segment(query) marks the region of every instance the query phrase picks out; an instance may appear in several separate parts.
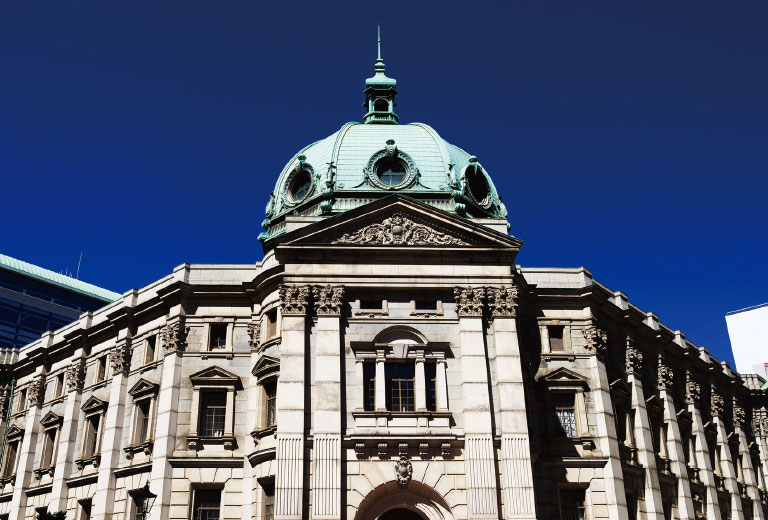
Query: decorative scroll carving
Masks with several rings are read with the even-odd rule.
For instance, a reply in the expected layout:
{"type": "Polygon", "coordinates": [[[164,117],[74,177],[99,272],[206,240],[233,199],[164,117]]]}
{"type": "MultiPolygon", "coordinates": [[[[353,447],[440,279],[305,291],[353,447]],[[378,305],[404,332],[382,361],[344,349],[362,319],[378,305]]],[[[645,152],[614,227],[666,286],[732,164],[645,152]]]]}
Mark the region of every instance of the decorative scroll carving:
{"type": "Polygon", "coordinates": [[[407,486],[411,479],[413,471],[412,465],[407,456],[401,456],[398,462],[395,463],[396,478],[399,485],[402,486],[407,486]]]}
{"type": "Polygon", "coordinates": [[[485,298],[485,289],[478,287],[469,287],[465,288],[459,287],[455,287],[454,292],[457,313],[460,317],[465,316],[482,316],[483,310],[483,305],[485,298]]]}
{"type": "Polygon", "coordinates": [[[515,317],[518,304],[518,289],[515,285],[510,287],[487,288],[487,303],[492,317],[515,317]]]}
{"type": "Polygon", "coordinates": [[[280,304],[283,315],[296,314],[304,314],[306,313],[310,292],[310,286],[306,285],[300,286],[284,284],[279,287],[280,304]]]}
{"type": "Polygon", "coordinates": [[[132,348],[130,339],[126,339],[119,341],[110,354],[110,362],[114,374],[126,374],[130,369],[132,353],[132,348]]]}
{"type": "Polygon", "coordinates": [[[315,310],[318,315],[340,315],[343,303],[344,286],[333,286],[328,285],[324,286],[315,286],[313,289],[313,294],[315,310]]]}
{"type": "Polygon", "coordinates": [[[604,354],[607,348],[607,334],[601,329],[593,325],[590,325],[583,330],[583,334],[585,339],[585,347],[587,351],[593,354],[601,355],[604,354]]]}
{"type": "Polygon", "coordinates": [[[423,224],[417,223],[407,218],[402,213],[395,213],[390,218],[386,219],[380,224],[371,224],[353,233],[345,234],[331,243],[338,244],[392,245],[468,245],[468,243],[460,239],[435,230],[423,224]]]}
{"type": "Polygon", "coordinates": [[[688,372],[686,378],[686,397],[685,399],[687,404],[698,405],[700,398],[700,386],[697,382],[693,380],[690,372],[688,372]]]}
{"type": "Polygon", "coordinates": [[[254,352],[259,350],[261,338],[261,323],[260,319],[256,319],[256,320],[248,324],[247,329],[247,333],[249,337],[249,343],[251,351],[254,352]]]}
{"type": "Polygon", "coordinates": [[[733,400],[733,425],[734,429],[739,428],[743,429],[746,422],[746,413],[744,409],[738,402],[735,397],[733,400]]]}
{"type": "Polygon", "coordinates": [[[68,392],[78,391],[82,391],[85,379],[85,368],[82,360],[78,360],[71,363],[66,370],[66,384],[68,392]]]}
{"type": "Polygon", "coordinates": [[[713,417],[722,416],[724,409],[724,400],[717,390],[717,389],[713,384],[711,392],[711,397],[710,401],[711,405],[711,414],[713,417]]]}
{"type": "Polygon", "coordinates": [[[659,389],[668,390],[672,390],[673,386],[674,378],[672,368],[666,364],[663,357],[659,355],[658,363],[657,380],[657,384],[659,389]]]}
{"type": "Polygon", "coordinates": [[[6,410],[9,400],[9,388],[4,386],[0,392],[0,415],[5,416],[7,410],[6,410]]]}
{"type": "Polygon", "coordinates": [[[626,341],[626,360],[625,367],[627,374],[632,374],[638,377],[642,376],[643,358],[642,352],[634,346],[634,341],[631,336],[627,336],[626,341]]]}
{"type": "Polygon", "coordinates": [[[189,331],[189,327],[185,327],[181,321],[177,321],[168,324],[161,330],[161,336],[163,340],[165,355],[184,351],[187,344],[187,336],[189,331]]]}
{"type": "Polygon", "coordinates": [[[44,401],[45,387],[45,375],[41,374],[40,376],[32,380],[29,386],[28,393],[28,400],[30,407],[42,407],[44,401]]]}

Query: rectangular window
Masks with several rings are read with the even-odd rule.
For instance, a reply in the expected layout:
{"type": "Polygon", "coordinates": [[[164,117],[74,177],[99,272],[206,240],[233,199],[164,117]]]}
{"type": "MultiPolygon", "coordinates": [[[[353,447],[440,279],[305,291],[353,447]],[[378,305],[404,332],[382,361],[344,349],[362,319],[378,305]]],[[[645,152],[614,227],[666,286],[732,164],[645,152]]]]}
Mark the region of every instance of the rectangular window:
{"type": "Polygon", "coordinates": [[[557,392],[552,394],[552,400],[557,421],[556,425],[560,433],[565,436],[571,438],[578,436],[577,431],[575,415],[575,395],[572,393],[563,393],[557,392]]]}
{"type": "Polygon", "coordinates": [[[86,419],[86,429],[85,433],[83,455],[85,458],[90,457],[97,453],[98,445],[101,416],[97,414],[96,415],[92,415],[86,419]]]}
{"type": "Polygon", "coordinates": [[[414,309],[418,311],[436,311],[438,307],[436,300],[415,300],[414,305],[414,309]]]}
{"type": "Polygon", "coordinates": [[[364,410],[369,411],[373,411],[375,408],[375,387],[376,371],[375,362],[363,362],[363,374],[364,410]]]}
{"type": "Polygon", "coordinates": [[[222,350],[226,348],[227,332],[227,324],[223,323],[210,324],[210,335],[209,350],[222,350]]]}
{"type": "Polygon", "coordinates": [[[18,447],[18,441],[12,441],[7,444],[5,451],[3,463],[2,474],[3,477],[9,477],[15,473],[15,469],[18,447]]]}
{"type": "Polygon", "coordinates": [[[80,511],[79,520],[91,520],[91,505],[92,503],[90,499],[86,499],[84,500],[80,500],[79,503],[80,507],[80,511]]]}
{"type": "Polygon", "coordinates": [[[586,520],[585,490],[581,489],[561,489],[560,493],[562,520],[586,520]]]}
{"type": "Polygon", "coordinates": [[[156,347],[156,343],[157,339],[156,335],[152,335],[145,340],[145,353],[144,360],[145,364],[153,362],[155,358],[156,347]]]}
{"type": "Polygon", "coordinates": [[[276,381],[270,381],[264,384],[264,389],[266,397],[266,427],[274,426],[276,423],[276,391],[277,385],[276,381]]]}
{"type": "Polygon", "coordinates": [[[565,349],[563,338],[564,326],[548,326],[547,329],[548,329],[550,349],[551,352],[563,352],[565,349]]]}
{"type": "Polygon", "coordinates": [[[366,299],[364,300],[360,300],[359,308],[362,310],[382,310],[382,300],[366,299]]]}
{"type": "Polygon", "coordinates": [[[270,339],[276,337],[277,333],[277,309],[272,309],[265,314],[265,338],[270,339]]]}
{"type": "Polygon", "coordinates": [[[27,392],[26,388],[20,391],[18,395],[16,409],[17,412],[20,412],[26,409],[27,392]]]}
{"type": "Polygon", "coordinates": [[[204,392],[201,396],[202,403],[200,431],[201,436],[206,437],[222,437],[224,432],[227,396],[225,392],[204,392]]]}
{"type": "Polygon", "coordinates": [[[57,374],[55,381],[55,386],[54,397],[57,398],[62,396],[64,391],[64,372],[57,374]]]}
{"type": "Polygon", "coordinates": [[[56,445],[56,429],[49,429],[44,432],[43,443],[43,450],[40,467],[42,469],[46,469],[50,467],[54,461],[53,457],[56,445]]]}
{"type": "Polygon", "coordinates": [[[106,372],[107,356],[103,356],[97,359],[96,376],[96,382],[100,382],[104,380],[106,376],[106,372]]]}
{"type": "Polygon", "coordinates": [[[388,400],[387,409],[392,411],[405,412],[414,411],[414,378],[415,368],[413,363],[388,363],[385,368],[386,378],[386,387],[388,400]]]}
{"type": "Polygon", "coordinates": [[[425,373],[426,395],[426,405],[428,410],[432,411],[436,411],[436,381],[437,367],[436,363],[424,363],[425,373]]]}
{"type": "Polygon", "coordinates": [[[197,489],[194,491],[193,520],[219,520],[220,516],[221,496],[221,490],[215,489],[197,489]]]}
{"type": "Polygon", "coordinates": [[[136,402],[136,435],[134,441],[135,443],[140,444],[149,440],[150,434],[151,404],[151,399],[145,399],[140,401],[136,402]]]}
{"type": "Polygon", "coordinates": [[[274,485],[273,481],[268,483],[263,483],[261,484],[264,494],[264,516],[265,520],[274,520],[274,485]]]}

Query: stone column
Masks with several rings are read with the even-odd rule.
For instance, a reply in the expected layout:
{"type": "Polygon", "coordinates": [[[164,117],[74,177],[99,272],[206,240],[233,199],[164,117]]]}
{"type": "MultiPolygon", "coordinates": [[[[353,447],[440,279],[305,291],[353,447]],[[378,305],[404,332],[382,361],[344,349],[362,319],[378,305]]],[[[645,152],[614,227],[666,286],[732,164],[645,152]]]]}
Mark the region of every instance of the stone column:
{"type": "Polygon", "coordinates": [[[41,408],[44,400],[46,372],[41,366],[36,369],[34,378],[28,387],[27,396],[29,407],[24,418],[24,436],[21,443],[13,492],[9,509],[9,520],[23,520],[26,514],[27,500],[26,491],[30,484],[38,441],[38,435],[40,428],[41,408]]]}
{"type": "Polygon", "coordinates": [[[110,355],[112,374],[109,390],[109,403],[105,414],[102,438],[100,450],[101,455],[96,486],[96,492],[93,498],[93,520],[107,520],[111,519],[115,501],[115,478],[113,472],[120,462],[122,433],[125,414],[125,405],[127,394],[127,375],[130,368],[132,347],[129,329],[125,328],[119,331],[116,344],[110,355]]]}
{"type": "Polygon", "coordinates": [[[516,329],[517,287],[490,288],[487,291],[489,311],[493,321],[498,387],[501,440],[501,470],[504,519],[526,519],[535,520],[535,506],[529,436],[519,343],[516,329]]]}
{"type": "Polygon", "coordinates": [[[341,404],[344,398],[341,386],[341,374],[344,350],[341,344],[341,315],[343,303],[343,286],[314,287],[313,293],[315,310],[317,315],[317,341],[315,351],[315,410],[313,410],[313,449],[312,518],[335,520],[341,518],[341,467],[342,461],[341,438],[341,404]]]}
{"type": "Polygon", "coordinates": [[[720,518],[719,502],[716,489],[713,468],[710,460],[708,443],[705,432],[703,420],[699,409],[700,399],[700,386],[687,373],[686,390],[686,401],[692,420],[692,433],[696,438],[695,454],[701,482],[706,486],[706,512],[707,518],[716,519],[720,518]]]}
{"type": "Polygon", "coordinates": [[[745,513],[745,517],[763,520],[764,516],[762,506],[760,499],[758,477],[754,468],[744,428],[746,421],[746,415],[744,410],[734,399],[733,410],[734,426],[734,430],[739,440],[739,451],[742,461],[742,472],[747,494],[752,500],[752,511],[745,513]]]}
{"type": "Polygon", "coordinates": [[[157,497],[150,513],[150,520],[167,519],[169,514],[172,488],[172,469],[168,460],[175,451],[179,399],[180,395],[182,363],[182,357],[187,345],[187,335],[190,329],[185,324],[185,317],[182,307],[178,305],[172,309],[171,317],[161,332],[163,355],[162,376],[156,402],[157,410],[152,457],[152,467],[150,477],[150,489],[157,497]]]}
{"type": "MultiPolygon", "coordinates": [[[[415,360],[415,379],[414,383],[415,401],[415,410],[420,411],[426,410],[426,387],[425,364],[425,358],[422,355],[415,360]]],[[[425,424],[419,426],[426,426],[426,422],[425,424]]]]}
{"type": "Polygon", "coordinates": [[[459,318],[459,343],[461,347],[462,391],[464,405],[463,414],[465,429],[465,444],[464,455],[467,479],[469,518],[499,518],[498,509],[496,474],[495,451],[493,443],[492,414],[490,403],[487,361],[484,336],[483,311],[485,292],[483,288],[467,288],[455,287],[456,310],[459,318]]]}
{"type": "Polygon", "coordinates": [[[305,330],[306,314],[310,290],[310,286],[281,285],[280,289],[282,324],[280,350],[281,367],[277,390],[276,477],[275,494],[275,520],[301,519],[303,514],[305,426],[304,420],[305,408],[305,330]]]}
{"type": "Polygon", "coordinates": [[[598,446],[604,455],[609,457],[603,471],[605,486],[605,504],[610,520],[625,520],[628,515],[623,479],[623,474],[619,452],[619,447],[609,383],[603,357],[607,347],[607,336],[605,332],[594,325],[590,325],[583,330],[585,341],[585,349],[592,355],[590,359],[590,368],[592,372],[591,380],[597,382],[597,386],[592,389],[597,424],[598,446]]]}
{"type": "Polygon", "coordinates": [[[64,414],[59,439],[59,443],[53,478],[49,507],[49,511],[53,512],[67,510],[68,488],[64,480],[70,475],[75,457],[75,447],[80,425],[81,410],[80,408],[85,375],[85,359],[83,349],[79,347],[74,354],[73,359],[66,372],[66,385],[68,393],[64,405],[64,414]]]}
{"type": "Polygon", "coordinates": [[[448,411],[448,399],[447,376],[447,360],[443,358],[437,360],[436,373],[436,403],[438,411],[448,411]]]}
{"type": "Polygon", "coordinates": [[[650,520],[664,520],[663,508],[657,470],[656,456],[653,444],[650,422],[648,417],[641,379],[643,358],[641,351],[634,347],[632,337],[627,335],[626,360],[626,368],[628,376],[628,384],[631,390],[631,405],[635,415],[635,429],[634,433],[635,441],[638,451],[638,461],[645,469],[645,478],[644,501],[646,517],[650,520]]]}
{"type": "Polygon", "coordinates": [[[664,407],[664,422],[668,425],[667,438],[667,450],[672,471],[677,477],[677,506],[680,520],[696,520],[688,476],[688,471],[685,460],[685,451],[688,447],[683,445],[674,402],[673,374],[671,369],[660,356],[658,366],[658,381],[660,392],[660,398],[664,407]]]}
{"type": "Polygon", "coordinates": [[[720,468],[725,481],[725,488],[730,493],[731,499],[731,520],[743,520],[744,518],[740,496],[737,483],[737,477],[728,441],[728,436],[725,425],[723,421],[724,409],[724,403],[722,395],[721,396],[713,384],[711,394],[711,401],[713,422],[717,431],[718,443],[720,446],[720,468]]]}

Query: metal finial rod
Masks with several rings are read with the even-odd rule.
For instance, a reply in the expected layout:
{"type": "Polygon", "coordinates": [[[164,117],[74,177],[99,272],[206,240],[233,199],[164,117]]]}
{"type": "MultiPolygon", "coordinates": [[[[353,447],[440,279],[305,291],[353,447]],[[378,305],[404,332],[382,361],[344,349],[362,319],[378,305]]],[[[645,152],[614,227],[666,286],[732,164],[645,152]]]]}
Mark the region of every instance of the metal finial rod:
{"type": "Polygon", "coordinates": [[[380,24],[377,24],[378,34],[378,55],[377,59],[379,60],[383,59],[381,57],[381,43],[380,28],[380,24]]]}

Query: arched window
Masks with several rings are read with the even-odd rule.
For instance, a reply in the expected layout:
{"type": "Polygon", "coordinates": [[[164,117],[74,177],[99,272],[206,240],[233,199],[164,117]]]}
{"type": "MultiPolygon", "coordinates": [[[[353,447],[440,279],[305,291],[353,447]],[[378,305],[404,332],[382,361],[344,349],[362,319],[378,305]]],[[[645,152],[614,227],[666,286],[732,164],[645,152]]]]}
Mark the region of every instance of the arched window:
{"type": "Polygon", "coordinates": [[[379,112],[388,112],[389,110],[389,102],[385,99],[376,99],[374,102],[374,111],[379,112]]]}

